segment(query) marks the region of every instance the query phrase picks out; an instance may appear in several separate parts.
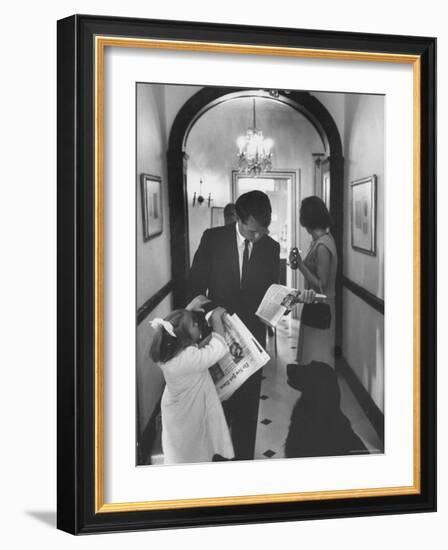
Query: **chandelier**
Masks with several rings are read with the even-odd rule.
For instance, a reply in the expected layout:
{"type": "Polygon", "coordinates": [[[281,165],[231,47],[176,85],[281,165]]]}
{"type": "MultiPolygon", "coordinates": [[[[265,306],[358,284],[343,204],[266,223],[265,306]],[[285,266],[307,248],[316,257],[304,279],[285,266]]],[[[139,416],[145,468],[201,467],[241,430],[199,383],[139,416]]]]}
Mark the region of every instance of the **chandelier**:
{"type": "Polygon", "coordinates": [[[251,175],[256,176],[271,169],[272,165],[272,154],[273,140],[269,138],[264,138],[261,130],[257,129],[256,124],[256,114],[255,97],[253,100],[253,126],[247,130],[246,135],[242,135],[237,139],[239,166],[239,172],[251,175]]]}

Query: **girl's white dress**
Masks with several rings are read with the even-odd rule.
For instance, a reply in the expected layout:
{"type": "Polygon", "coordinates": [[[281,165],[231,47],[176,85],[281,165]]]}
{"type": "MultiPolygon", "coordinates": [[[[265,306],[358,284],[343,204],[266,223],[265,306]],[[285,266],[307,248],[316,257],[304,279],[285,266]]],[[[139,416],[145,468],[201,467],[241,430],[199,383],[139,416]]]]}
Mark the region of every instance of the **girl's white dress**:
{"type": "Polygon", "coordinates": [[[215,386],[208,369],[223,357],[229,351],[225,340],[218,334],[213,332],[209,343],[203,347],[189,346],[168,362],[160,364],[166,383],[161,402],[162,424],[162,445],[165,464],[201,462],[210,462],[216,453],[226,458],[234,458],[233,446],[221,403],[218,397],[215,386]]]}

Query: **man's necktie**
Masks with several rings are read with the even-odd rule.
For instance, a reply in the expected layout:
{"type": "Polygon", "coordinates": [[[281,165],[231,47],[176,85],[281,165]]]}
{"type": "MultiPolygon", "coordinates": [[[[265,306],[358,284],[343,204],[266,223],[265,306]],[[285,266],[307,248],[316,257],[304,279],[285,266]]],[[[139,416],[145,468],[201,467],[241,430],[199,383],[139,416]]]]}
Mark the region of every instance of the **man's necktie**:
{"type": "Polygon", "coordinates": [[[241,288],[245,288],[245,286],[247,282],[247,277],[249,261],[249,249],[250,241],[247,239],[245,239],[245,245],[244,249],[242,266],[241,277],[241,288]]]}

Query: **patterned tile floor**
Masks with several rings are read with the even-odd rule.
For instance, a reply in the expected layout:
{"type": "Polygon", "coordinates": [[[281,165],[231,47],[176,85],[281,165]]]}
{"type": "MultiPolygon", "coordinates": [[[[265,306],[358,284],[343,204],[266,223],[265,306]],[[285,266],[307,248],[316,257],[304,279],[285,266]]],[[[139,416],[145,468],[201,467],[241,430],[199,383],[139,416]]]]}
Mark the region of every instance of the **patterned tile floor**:
{"type": "MultiPolygon", "coordinates": [[[[269,338],[268,349],[272,359],[263,369],[263,377],[260,395],[259,418],[255,449],[255,459],[278,458],[284,458],[284,443],[286,439],[291,413],[294,405],[301,393],[290,387],[286,381],[286,364],[295,362],[296,352],[296,345],[298,337],[299,321],[287,317],[280,322],[277,329],[277,354],[275,358],[274,347],[274,337],[269,338]]],[[[362,440],[367,448],[372,454],[380,451],[381,443],[373,427],[343,378],[338,378],[341,390],[341,407],[345,415],[350,419],[352,427],[362,440]]]]}

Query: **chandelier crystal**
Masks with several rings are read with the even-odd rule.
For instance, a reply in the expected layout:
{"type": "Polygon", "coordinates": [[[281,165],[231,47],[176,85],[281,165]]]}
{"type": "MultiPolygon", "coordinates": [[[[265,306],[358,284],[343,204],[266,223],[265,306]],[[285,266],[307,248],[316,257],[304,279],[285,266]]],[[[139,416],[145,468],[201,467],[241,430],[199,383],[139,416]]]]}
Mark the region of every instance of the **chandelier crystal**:
{"type": "Polygon", "coordinates": [[[261,130],[256,128],[256,116],[255,97],[253,100],[253,126],[247,130],[246,135],[242,135],[237,139],[239,166],[239,172],[256,176],[271,169],[272,165],[272,154],[273,140],[269,138],[264,138],[261,130]]]}

